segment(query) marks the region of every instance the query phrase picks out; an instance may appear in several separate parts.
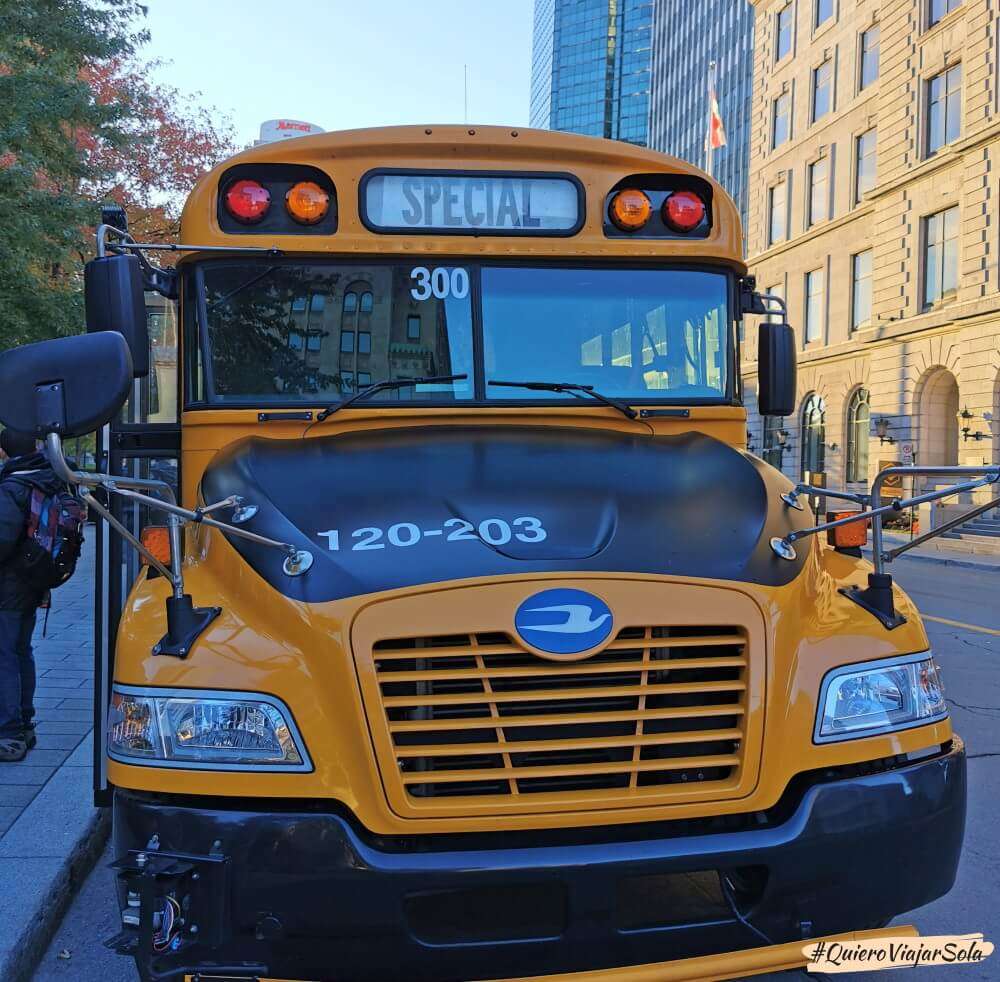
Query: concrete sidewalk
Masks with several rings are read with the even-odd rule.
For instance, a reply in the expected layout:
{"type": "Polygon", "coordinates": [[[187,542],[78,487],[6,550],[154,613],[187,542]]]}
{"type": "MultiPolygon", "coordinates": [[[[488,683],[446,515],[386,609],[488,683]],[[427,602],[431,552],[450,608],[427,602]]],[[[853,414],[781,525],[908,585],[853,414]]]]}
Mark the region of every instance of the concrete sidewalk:
{"type": "Polygon", "coordinates": [[[36,697],[38,746],[19,764],[0,764],[0,922],[0,979],[11,982],[28,979],[79,882],[86,876],[105,841],[109,817],[92,806],[92,790],[94,530],[88,527],[86,547],[74,579],[53,594],[53,605],[43,639],[44,611],[40,611],[34,641],[38,681],[36,697]]]}
{"type": "MultiPolygon", "coordinates": [[[[1000,571],[1000,554],[986,553],[982,554],[970,552],[963,543],[941,538],[937,538],[902,555],[895,562],[919,561],[989,571],[1000,571]]],[[[910,535],[902,533],[884,532],[884,544],[886,549],[894,548],[910,541],[910,535]]],[[[864,550],[866,557],[870,559],[871,551],[870,547],[864,550]]],[[[890,563],[889,572],[893,568],[890,563]]]]}

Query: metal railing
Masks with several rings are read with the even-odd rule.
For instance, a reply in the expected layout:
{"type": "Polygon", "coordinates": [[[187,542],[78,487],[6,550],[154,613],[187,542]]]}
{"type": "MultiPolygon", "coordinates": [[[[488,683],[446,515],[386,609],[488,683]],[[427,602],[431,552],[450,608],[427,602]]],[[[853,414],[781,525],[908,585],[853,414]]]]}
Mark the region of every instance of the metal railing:
{"type": "MultiPolygon", "coordinates": [[[[771,538],[771,549],[781,558],[790,561],[796,559],[795,542],[818,533],[860,521],[870,521],[872,525],[873,564],[876,574],[883,574],[885,565],[904,553],[952,529],[1000,504],[1000,497],[974,508],[909,542],[888,551],[884,550],[883,519],[887,514],[897,514],[908,508],[969,492],[1000,481],[1000,464],[976,466],[898,466],[884,469],[874,478],[869,495],[823,489],[823,496],[851,501],[863,507],[854,514],[791,532],[784,536],[771,538]],[[884,504],[882,499],[885,480],[896,477],[966,477],[971,479],[943,488],[884,504]]],[[[816,491],[811,485],[801,484],[781,496],[787,506],[802,510],[803,506],[798,500],[801,493],[816,491]]]]}

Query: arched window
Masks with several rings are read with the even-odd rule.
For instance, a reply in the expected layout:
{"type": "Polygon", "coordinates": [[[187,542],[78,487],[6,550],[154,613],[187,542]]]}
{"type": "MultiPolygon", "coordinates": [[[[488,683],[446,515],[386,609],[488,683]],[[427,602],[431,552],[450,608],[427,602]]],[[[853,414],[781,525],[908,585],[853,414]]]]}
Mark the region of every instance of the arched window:
{"type": "Polygon", "coordinates": [[[848,405],[847,419],[846,482],[868,482],[870,415],[869,391],[863,388],[857,388],[853,394],[848,405]]]}
{"type": "Polygon", "coordinates": [[[807,473],[821,473],[825,471],[825,400],[815,392],[806,398],[802,411],[800,435],[801,439],[801,471],[804,480],[807,473]]]}
{"type": "Polygon", "coordinates": [[[763,419],[763,459],[778,470],[782,469],[783,449],[784,443],[782,438],[784,417],[766,416],[763,419]]]}
{"type": "Polygon", "coordinates": [[[340,365],[341,391],[345,392],[353,389],[356,380],[361,378],[365,373],[372,350],[372,342],[370,322],[373,308],[373,295],[370,283],[358,281],[349,285],[343,300],[340,341],[340,365]]]}

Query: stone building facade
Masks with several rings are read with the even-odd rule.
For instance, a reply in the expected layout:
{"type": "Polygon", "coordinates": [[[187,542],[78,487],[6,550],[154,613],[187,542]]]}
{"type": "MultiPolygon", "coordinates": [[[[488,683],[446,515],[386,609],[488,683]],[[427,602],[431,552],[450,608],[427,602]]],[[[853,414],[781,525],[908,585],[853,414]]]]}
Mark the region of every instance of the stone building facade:
{"type": "Polygon", "coordinates": [[[800,347],[797,413],[782,420],[762,419],[756,412],[755,330],[748,329],[742,367],[750,416],[750,444],[796,480],[817,472],[829,487],[863,487],[883,464],[914,457],[917,464],[978,464],[1000,460],[1000,281],[998,277],[1000,166],[1000,94],[996,70],[1000,46],[1000,0],[753,0],[756,15],[747,238],[751,269],[761,287],[782,295],[800,347]]]}

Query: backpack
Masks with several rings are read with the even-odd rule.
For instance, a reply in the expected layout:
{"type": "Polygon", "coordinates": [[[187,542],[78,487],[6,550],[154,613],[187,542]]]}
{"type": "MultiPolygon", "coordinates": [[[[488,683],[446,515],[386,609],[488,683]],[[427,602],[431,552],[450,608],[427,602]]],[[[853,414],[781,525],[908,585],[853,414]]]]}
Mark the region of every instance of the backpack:
{"type": "Polygon", "coordinates": [[[51,492],[33,486],[26,512],[25,532],[19,555],[19,569],[23,576],[41,590],[49,590],[60,586],[69,580],[75,571],[84,539],[83,530],[86,514],[84,504],[66,488],[51,492]]]}

